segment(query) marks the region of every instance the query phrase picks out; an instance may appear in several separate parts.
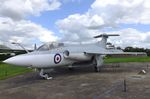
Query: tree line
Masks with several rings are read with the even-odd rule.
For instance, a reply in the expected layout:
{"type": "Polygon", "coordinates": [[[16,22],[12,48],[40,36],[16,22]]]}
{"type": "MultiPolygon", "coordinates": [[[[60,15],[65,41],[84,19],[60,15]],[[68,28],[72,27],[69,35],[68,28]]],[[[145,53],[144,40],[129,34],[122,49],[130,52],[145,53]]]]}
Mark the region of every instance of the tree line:
{"type": "Polygon", "coordinates": [[[132,47],[127,47],[122,50],[125,52],[143,52],[147,53],[147,56],[150,56],[150,49],[144,48],[132,47]]]}

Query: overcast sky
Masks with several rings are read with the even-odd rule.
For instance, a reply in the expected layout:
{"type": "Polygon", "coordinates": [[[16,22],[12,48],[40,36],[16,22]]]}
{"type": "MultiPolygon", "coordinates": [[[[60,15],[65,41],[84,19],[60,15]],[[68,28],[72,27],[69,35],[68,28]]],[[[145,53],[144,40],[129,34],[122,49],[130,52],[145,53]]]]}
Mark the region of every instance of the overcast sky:
{"type": "Polygon", "coordinates": [[[113,37],[108,40],[118,46],[124,47],[128,46],[141,47],[150,48],[150,0],[0,0],[0,43],[9,45],[12,42],[17,42],[21,43],[27,47],[32,47],[32,45],[36,43],[39,45],[44,42],[57,41],[57,40],[62,41],[82,41],[87,40],[87,38],[92,37],[101,33],[105,33],[112,34],[110,33],[120,34],[120,37],[113,37]]]}

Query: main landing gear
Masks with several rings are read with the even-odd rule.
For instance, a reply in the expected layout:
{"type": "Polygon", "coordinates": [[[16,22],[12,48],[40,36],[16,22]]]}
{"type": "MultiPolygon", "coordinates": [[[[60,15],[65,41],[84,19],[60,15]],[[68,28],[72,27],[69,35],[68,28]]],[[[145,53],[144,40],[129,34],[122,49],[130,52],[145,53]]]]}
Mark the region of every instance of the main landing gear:
{"type": "Polygon", "coordinates": [[[95,72],[100,72],[103,62],[103,57],[100,55],[96,55],[95,57],[95,61],[96,65],[94,66],[95,72]]]}
{"type": "Polygon", "coordinates": [[[100,72],[100,67],[96,66],[94,66],[95,73],[96,72],[100,72]]]}
{"type": "Polygon", "coordinates": [[[48,73],[44,73],[44,69],[40,69],[40,71],[39,75],[44,78],[48,80],[51,80],[53,78],[51,77],[50,77],[48,73]]]}

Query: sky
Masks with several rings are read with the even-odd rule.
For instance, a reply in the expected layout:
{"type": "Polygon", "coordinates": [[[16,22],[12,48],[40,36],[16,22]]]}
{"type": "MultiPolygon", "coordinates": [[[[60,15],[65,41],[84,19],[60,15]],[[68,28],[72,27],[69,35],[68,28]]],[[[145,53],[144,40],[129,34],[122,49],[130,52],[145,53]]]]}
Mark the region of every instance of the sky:
{"type": "Polygon", "coordinates": [[[0,44],[4,44],[11,47],[15,47],[10,42],[17,42],[23,45],[28,48],[32,48],[35,43],[39,46],[43,43],[48,42],[56,41],[73,42],[82,42],[86,41],[96,35],[104,33],[111,34],[119,34],[119,37],[113,37],[108,39],[108,42],[112,42],[114,45],[119,46],[123,48],[128,46],[139,47],[150,48],[150,39],[149,41],[150,35],[150,0],[0,0],[0,44]]]}

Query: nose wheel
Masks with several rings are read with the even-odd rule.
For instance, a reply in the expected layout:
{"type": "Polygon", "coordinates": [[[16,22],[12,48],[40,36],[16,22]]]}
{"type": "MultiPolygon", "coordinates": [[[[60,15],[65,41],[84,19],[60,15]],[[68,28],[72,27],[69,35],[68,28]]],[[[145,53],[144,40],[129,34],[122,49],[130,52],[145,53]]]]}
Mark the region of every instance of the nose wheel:
{"type": "Polygon", "coordinates": [[[49,74],[48,73],[44,73],[44,71],[45,70],[41,69],[39,75],[43,78],[48,79],[46,80],[50,80],[54,77],[49,76],[49,74]]]}

